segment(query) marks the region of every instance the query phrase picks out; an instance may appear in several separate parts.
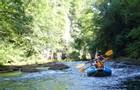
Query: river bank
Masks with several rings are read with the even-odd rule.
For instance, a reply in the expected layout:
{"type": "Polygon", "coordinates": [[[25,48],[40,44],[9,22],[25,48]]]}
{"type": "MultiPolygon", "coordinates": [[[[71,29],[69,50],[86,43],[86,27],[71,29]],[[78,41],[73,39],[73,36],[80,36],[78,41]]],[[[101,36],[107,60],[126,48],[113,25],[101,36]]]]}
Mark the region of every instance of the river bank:
{"type": "MultiPolygon", "coordinates": [[[[9,72],[17,71],[26,72],[37,72],[40,70],[36,68],[43,67],[47,67],[49,71],[50,70],[61,70],[69,68],[70,67],[66,65],[61,62],[45,62],[47,63],[37,64],[23,65],[6,65],[0,66],[0,73],[9,72]]],[[[123,57],[124,58],[120,57],[122,58],[118,58],[110,60],[108,61],[112,61],[124,63],[128,65],[136,65],[140,66],[140,59],[125,58],[123,57]]]]}
{"type": "Polygon", "coordinates": [[[38,64],[24,65],[17,65],[19,66],[15,65],[8,65],[0,66],[0,73],[9,72],[17,71],[26,72],[35,72],[40,71],[36,68],[43,67],[48,67],[48,70],[61,70],[69,68],[70,67],[62,63],[58,62],[48,62],[46,63],[38,64]]]}

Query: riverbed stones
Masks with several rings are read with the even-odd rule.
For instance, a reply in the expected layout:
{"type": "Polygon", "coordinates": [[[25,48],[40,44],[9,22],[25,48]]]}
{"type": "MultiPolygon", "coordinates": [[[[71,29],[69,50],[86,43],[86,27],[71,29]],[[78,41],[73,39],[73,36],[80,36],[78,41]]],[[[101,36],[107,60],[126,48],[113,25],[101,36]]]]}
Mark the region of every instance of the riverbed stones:
{"type": "Polygon", "coordinates": [[[18,66],[0,66],[0,73],[7,72],[17,71],[28,72],[37,72],[40,70],[36,68],[41,67],[48,67],[48,70],[60,70],[67,69],[70,67],[62,63],[58,62],[47,62],[49,63],[39,64],[26,65],[18,66]]]}

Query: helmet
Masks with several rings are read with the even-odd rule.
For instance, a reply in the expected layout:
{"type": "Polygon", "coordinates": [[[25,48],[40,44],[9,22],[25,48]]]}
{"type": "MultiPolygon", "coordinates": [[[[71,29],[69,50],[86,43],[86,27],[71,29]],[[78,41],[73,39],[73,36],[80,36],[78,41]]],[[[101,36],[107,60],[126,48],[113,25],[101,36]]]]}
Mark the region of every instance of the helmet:
{"type": "Polygon", "coordinates": [[[100,50],[99,49],[97,54],[100,55],[102,54],[102,51],[100,50]]]}

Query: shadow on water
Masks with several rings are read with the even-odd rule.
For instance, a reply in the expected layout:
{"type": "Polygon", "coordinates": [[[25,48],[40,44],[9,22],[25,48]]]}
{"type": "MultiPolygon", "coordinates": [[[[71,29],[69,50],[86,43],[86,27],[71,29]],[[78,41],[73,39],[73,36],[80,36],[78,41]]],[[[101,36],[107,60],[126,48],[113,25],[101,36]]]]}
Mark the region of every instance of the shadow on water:
{"type": "Polygon", "coordinates": [[[67,65],[71,67],[71,68],[68,69],[63,71],[55,70],[56,71],[50,70],[45,70],[45,67],[42,71],[30,73],[22,73],[22,75],[20,76],[15,76],[15,78],[13,73],[12,76],[13,77],[1,77],[0,75],[0,90],[140,90],[140,77],[136,77],[139,76],[140,76],[140,67],[138,66],[130,65],[126,65],[122,63],[109,62],[105,64],[110,67],[111,67],[113,72],[112,76],[108,77],[87,77],[86,73],[80,73],[76,67],[77,63],[78,64],[83,62],[68,62],[67,65]]]}

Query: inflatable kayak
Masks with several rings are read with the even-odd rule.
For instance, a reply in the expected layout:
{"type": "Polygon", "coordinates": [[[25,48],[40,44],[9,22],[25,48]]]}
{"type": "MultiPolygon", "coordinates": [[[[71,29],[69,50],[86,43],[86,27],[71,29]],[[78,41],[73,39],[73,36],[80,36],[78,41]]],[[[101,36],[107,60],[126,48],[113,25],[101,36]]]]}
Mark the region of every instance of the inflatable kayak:
{"type": "Polygon", "coordinates": [[[101,69],[98,69],[93,66],[92,66],[88,68],[87,67],[86,73],[87,71],[87,76],[94,76],[98,77],[111,76],[112,72],[113,71],[109,68],[105,67],[101,69]]]}

